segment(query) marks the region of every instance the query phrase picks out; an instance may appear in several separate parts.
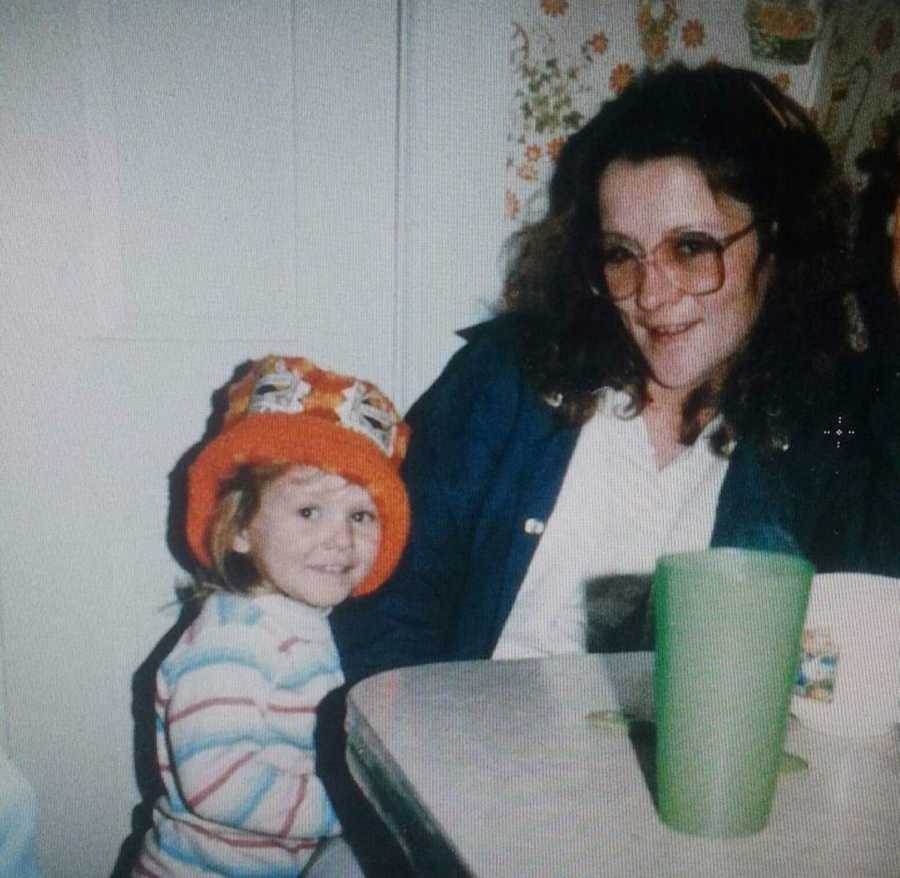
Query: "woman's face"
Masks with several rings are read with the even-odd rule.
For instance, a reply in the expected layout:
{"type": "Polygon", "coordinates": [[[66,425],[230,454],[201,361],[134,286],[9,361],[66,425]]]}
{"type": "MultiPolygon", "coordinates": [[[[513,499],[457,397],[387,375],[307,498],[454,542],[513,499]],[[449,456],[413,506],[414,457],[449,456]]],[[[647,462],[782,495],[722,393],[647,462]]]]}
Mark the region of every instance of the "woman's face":
{"type": "MultiPolygon", "coordinates": [[[[699,296],[683,292],[652,260],[645,263],[643,275],[632,296],[616,302],[628,330],[650,366],[650,398],[657,401],[666,396],[680,399],[708,380],[723,378],[730,358],[740,349],[757,319],[766,289],[769,261],[758,264],[759,243],[755,228],[729,244],[722,254],[725,276],[719,289],[699,296]]],[[[687,158],[675,157],[634,163],[619,159],[610,164],[598,181],[600,228],[604,239],[623,243],[631,252],[650,254],[665,239],[692,239],[683,233],[699,232],[720,240],[746,229],[754,218],[748,206],[722,194],[714,194],[696,163],[687,158]]]]}

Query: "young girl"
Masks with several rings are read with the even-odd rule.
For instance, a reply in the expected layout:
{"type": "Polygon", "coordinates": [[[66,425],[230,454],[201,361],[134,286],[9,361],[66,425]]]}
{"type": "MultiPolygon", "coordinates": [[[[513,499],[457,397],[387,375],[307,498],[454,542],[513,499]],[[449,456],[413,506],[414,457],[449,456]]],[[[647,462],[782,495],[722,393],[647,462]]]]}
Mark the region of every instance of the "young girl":
{"type": "Polygon", "coordinates": [[[153,878],[168,876],[256,876],[297,878],[321,843],[341,830],[315,767],[314,733],[317,706],[324,695],[344,682],[327,618],[330,608],[347,598],[372,592],[389,576],[404,547],[409,525],[408,500],[397,470],[405,453],[409,432],[389,400],[371,384],[322,370],[303,358],[270,357],[253,363],[249,373],[228,388],[228,407],[221,432],[203,449],[188,471],[187,540],[200,566],[199,584],[210,591],[198,616],[160,668],[157,678],[157,754],[166,792],[155,804],[153,827],[146,836],[132,875],[153,878]]]}

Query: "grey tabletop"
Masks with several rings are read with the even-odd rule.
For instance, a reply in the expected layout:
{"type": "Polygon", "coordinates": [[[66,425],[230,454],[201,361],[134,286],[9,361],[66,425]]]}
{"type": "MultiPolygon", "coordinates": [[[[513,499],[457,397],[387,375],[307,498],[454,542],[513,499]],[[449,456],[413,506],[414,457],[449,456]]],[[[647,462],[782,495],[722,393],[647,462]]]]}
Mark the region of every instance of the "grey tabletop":
{"type": "Polygon", "coordinates": [[[377,675],[354,686],[348,696],[348,759],[352,773],[407,850],[421,874],[500,878],[620,876],[755,876],[801,878],[900,877],[900,741],[897,734],[851,741],[811,732],[791,721],[784,749],[806,761],[807,769],[781,775],[768,827],[756,836],[726,840],[700,839],[674,832],[659,821],[653,802],[653,738],[640,732],[641,722],[627,730],[598,722],[605,712],[621,711],[652,719],[652,653],[629,654],[564,656],[532,660],[468,662],[409,668],[377,675]]]}

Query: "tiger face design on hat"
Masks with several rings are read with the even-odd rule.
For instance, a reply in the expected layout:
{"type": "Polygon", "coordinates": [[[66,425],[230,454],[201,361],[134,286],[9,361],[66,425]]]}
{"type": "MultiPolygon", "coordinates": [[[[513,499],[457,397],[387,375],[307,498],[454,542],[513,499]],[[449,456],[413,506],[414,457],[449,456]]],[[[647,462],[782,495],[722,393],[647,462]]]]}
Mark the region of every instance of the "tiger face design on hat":
{"type": "Polygon", "coordinates": [[[398,470],[407,451],[410,429],[401,419],[390,399],[371,382],[324,370],[305,358],[271,355],[251,363],[248,371],[228,387],[228,404],[221,431],[203,449],[189,469],[186,529],[189,546],[199,563],[208,568],[211,562],[208,541],[210,525],[224,486],[242,466],[288,463],[309,465],[336,474],[367,489],[376,507],[381,521],[381,538],[378,553],[369,573],[354,591],[355,597],[374,591],[387,579],[398,562],[408,537],[410,516],[408,498],[398,470]]]}

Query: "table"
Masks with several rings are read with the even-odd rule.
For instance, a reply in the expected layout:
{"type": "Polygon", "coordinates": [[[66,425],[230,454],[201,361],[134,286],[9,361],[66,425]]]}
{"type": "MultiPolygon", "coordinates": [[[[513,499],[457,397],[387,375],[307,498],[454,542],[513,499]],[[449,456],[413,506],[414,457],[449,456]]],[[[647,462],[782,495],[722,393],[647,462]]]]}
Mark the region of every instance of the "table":
{"type": "Polygon", "coordinates": [[[809,770],[781,776],[768,827],[753,837],[725,840],[700,839],[671,831],[657,817],[651,792],[652,750],[626,731],[600,728],[586,717],[597,710],[625,710],[647,718],[652,716],[652,652],[615,655],[577,655],[534,660],[465,662],[410,668],[379,674],[352,687],[348,697],[348,761],[352,774],[397,837],[420,875],[486,878],[591,878],[595,876],[754,876],[800,878],[900,878],[900,738],[896,735],[853,741],[827,737],[791,723],[784,748],[808,761],[809,770]]]}

